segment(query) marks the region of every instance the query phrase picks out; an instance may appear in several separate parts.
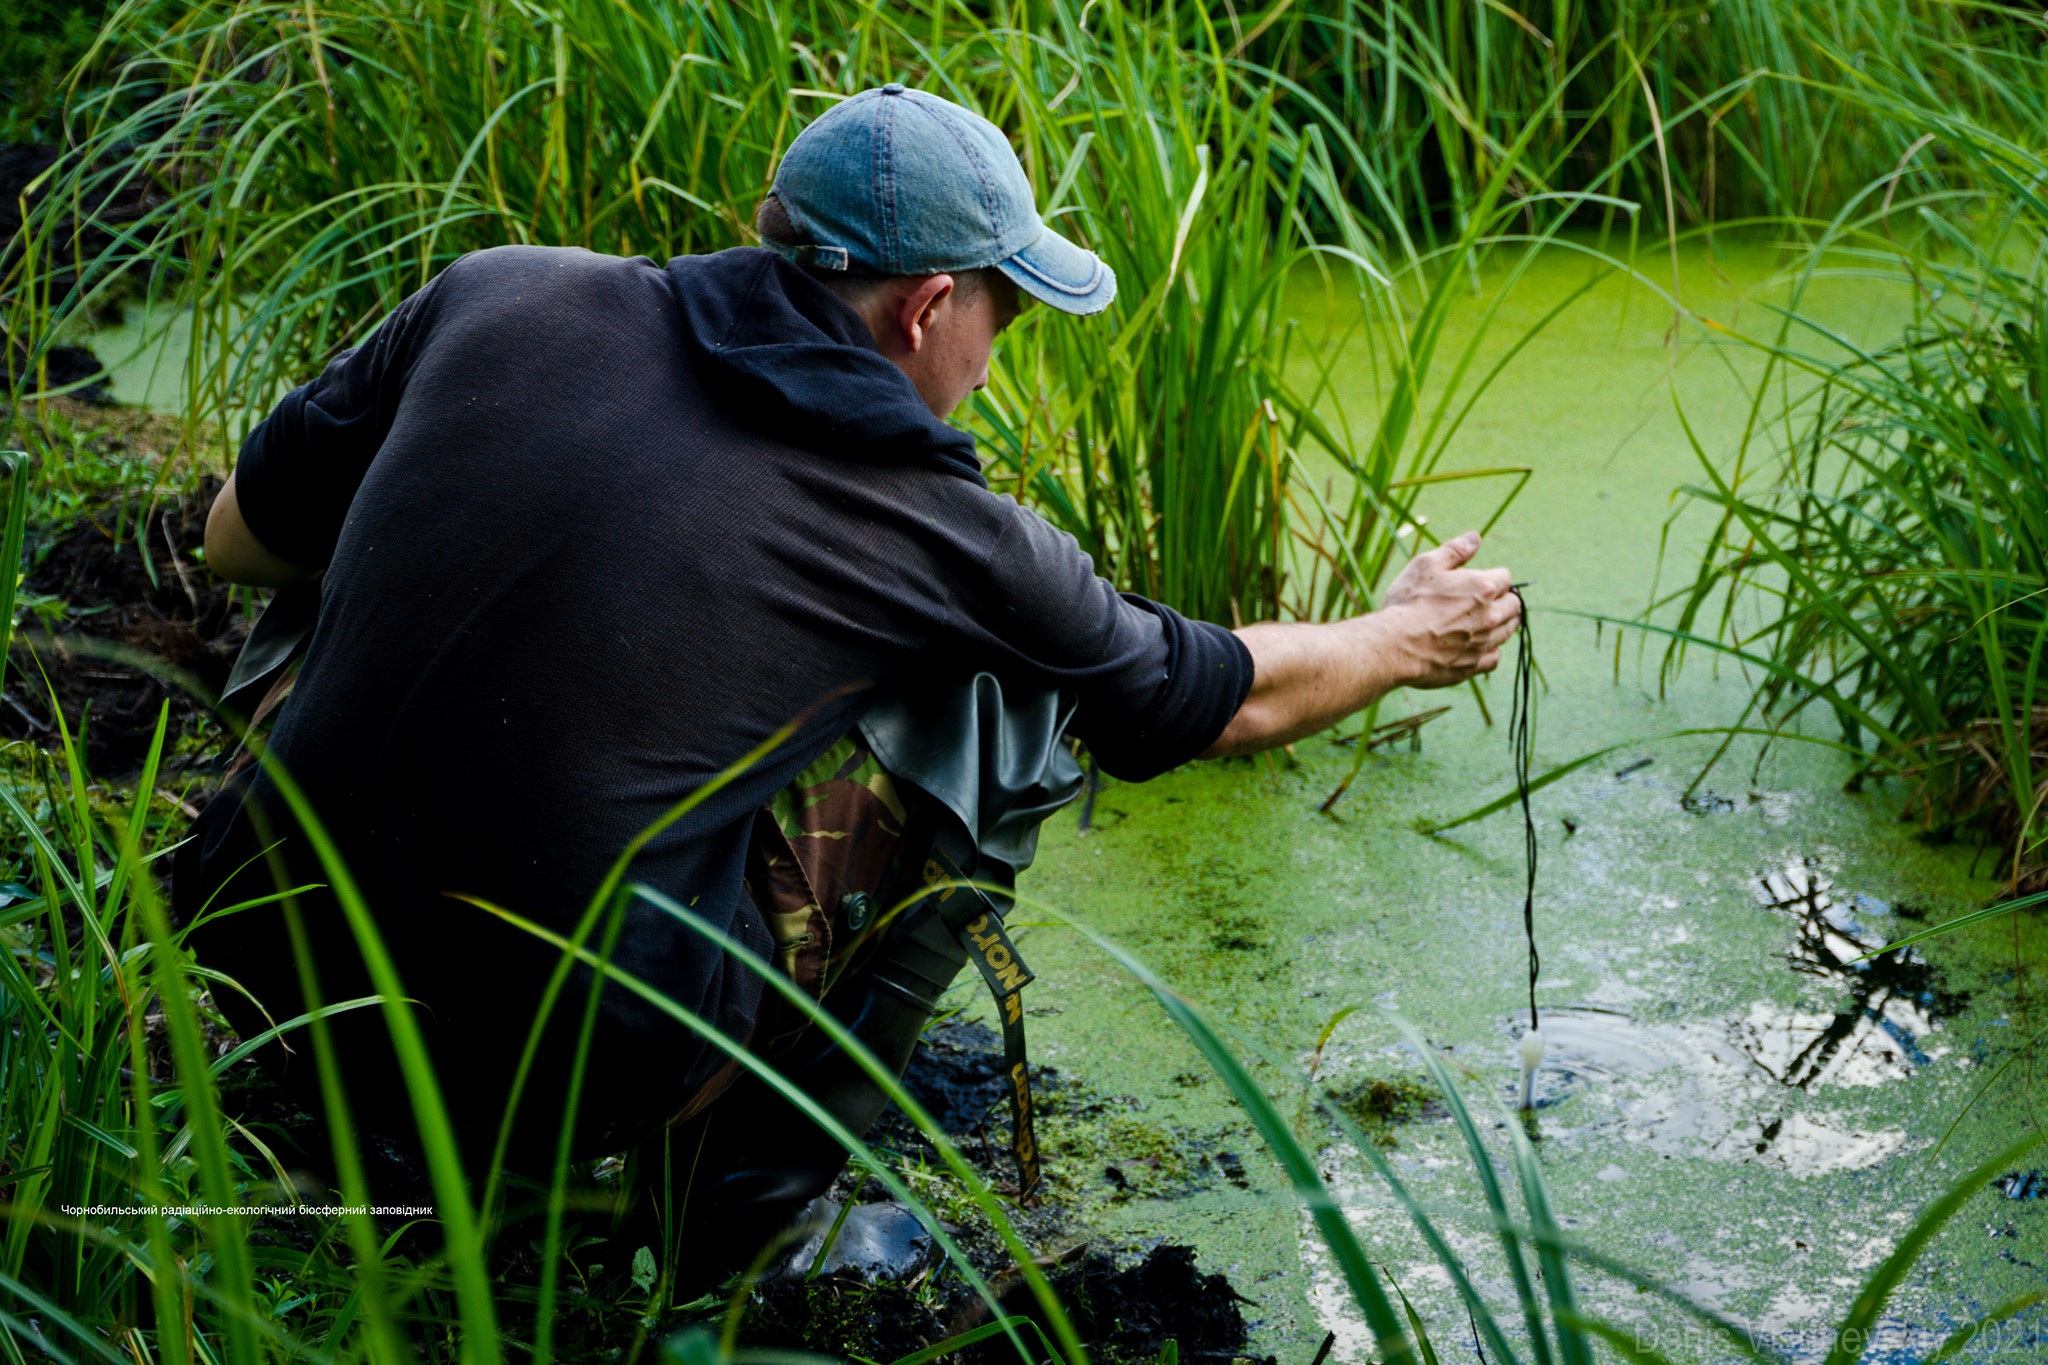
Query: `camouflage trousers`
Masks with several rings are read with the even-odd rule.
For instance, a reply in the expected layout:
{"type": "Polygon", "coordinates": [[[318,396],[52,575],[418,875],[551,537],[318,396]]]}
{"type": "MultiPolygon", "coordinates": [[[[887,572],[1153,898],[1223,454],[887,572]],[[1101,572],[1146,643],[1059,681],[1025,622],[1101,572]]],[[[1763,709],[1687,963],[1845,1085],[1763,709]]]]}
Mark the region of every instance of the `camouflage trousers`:
{"type": "MultiPolygon", "coordinates": [[[[857,729],[833,744],[755,815],[744,881],[771,934],[774,963],[808,994],[823,1002],[836,983],[855,972],[871,957],[892,906],[883,902],[889,888],[909,885],[905,863],[922,858],[922,850],[907,848],[904,841],[922,793],[895,782],[880,766],[857,729]]],[[[809,1028],[809,1017],[773,990],[766,992],[749,1047],[758,1055],[771,1058],[785,1051],[809,1028]]]]}

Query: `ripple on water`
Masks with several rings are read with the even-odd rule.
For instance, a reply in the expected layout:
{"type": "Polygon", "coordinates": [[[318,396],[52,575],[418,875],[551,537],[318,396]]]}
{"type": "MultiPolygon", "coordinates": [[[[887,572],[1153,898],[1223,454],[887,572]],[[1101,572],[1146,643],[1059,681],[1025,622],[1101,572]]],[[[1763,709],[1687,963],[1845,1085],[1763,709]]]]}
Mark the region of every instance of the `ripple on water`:
{"type": "MultiPolygon", "coordinates": [[[[1768,1164],[1801,1176],[1870,1167],[1901,1148],[1904,1130],[1861,1126],[1805,1098],[1823,1091],[1871,1088],[1900,1082],[1946,1055],[1935,1035],[1941,1018],[1964,1005],[1966,997],[1943,990],[1933,969],[1913,949],[1889,950],[1873,921],[1888,908],[1868,898],[1840,899],[1814,862],[1803,860],[1758,876],[1753,886],[1766,907],[1794,917],[1795,942],[1785,958],[1789,968],[1814,980],[1797,1005],[1759,999],[1731,1017],[1703,1022],[1659,1022],[1595,1004],[1544,1009],[1545,1054],[1535,1092],[1545,1138],[1567,1139],[1594,1132],[1610,1132],[1664,1155],[1768,1164]]],[[[1519,1036],[1519,1021],[1510,1018],[1503,1031],[1519,1036]]]]}

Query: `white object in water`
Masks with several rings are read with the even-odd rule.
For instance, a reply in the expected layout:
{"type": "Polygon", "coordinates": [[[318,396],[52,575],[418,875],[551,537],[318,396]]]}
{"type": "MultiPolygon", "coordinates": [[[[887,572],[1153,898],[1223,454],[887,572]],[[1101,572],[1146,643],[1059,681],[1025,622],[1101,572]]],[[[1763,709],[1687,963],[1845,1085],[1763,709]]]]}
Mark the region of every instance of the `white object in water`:
{"type": "Polygon", "coordinates": [[[1544,1044],[1541,1032],[1533,1029],[1522,1035],[1519,1046],[1521,1070],[1520,1108],[1531,1111],[1534,1107],[1534,1085],[1536,1073],[1543,1056],[1544,1044]]]}

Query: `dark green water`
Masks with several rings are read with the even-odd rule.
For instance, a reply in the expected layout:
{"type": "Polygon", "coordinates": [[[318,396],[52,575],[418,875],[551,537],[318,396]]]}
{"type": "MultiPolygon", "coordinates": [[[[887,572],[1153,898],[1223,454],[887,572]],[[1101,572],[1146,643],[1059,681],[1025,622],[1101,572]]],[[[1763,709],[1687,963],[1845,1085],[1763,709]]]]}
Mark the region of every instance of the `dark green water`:
{"type": "MultiPolygon", "coordinates": [[[[1818,1357],[1861,1282],[1933,1194],[2022,1129],[2027,1087],[2018,1066],[1933,1150],[1990,1073],[2042,1024],[2014,986],[2014,962],[2039,956],[2038,933],[2004,924],[1929,944],[1924,961],[1846,964],[1888,940],[1982,903],[1996,889],[1965,849],[1927,847],[1899,817],[1899,789],[1844,795],[1845,761],[1816,747],[1782,744],[1757,768],[1755,744],[1740,741],[1689,810],[1679,798],[1714,746],[1711,740],[1636,743],[1537,796],[1546,1055],[1537,1120],[1552,1202],[1571,1234],[1757,1329],[1793,1355],[1818,1357]]],[[[1510,1099],[1524,995],[1522,827],[1509,813],[1432,840],[1413,830],[1508,789],[1507,737],[1463,694],[1396,694],[1383,720],[1451,700],[1457,710],[1427,728],[1421,749],[1376,752],[1333,819],[1316,812],[1352,759],[1325,737],[1302,742],[1295,758],[1197,765],[1140,787],[1106,785],[1087,834],[1063,812],[1025,889],[1127,945],[1252,1049],[1304,1065],[1325,1022],[1347,1005],[1397,1007],[1467,1072],[1474,1100],[1510,1099]]],[[[1711,451],[1733,449],[1753,360],[1674,322],[1669,308],[1617,281],[1594,292],[1520,357],[1462,431],[1447,467],[1528,463],[1537,475],[1481,553],[1529,580],[1545,680],[1537,730],[1538,770],[1600,746],[1738,718],[1748,689],[1698,657],[1667,690],[1633,634],[1621,650],[1559,607],[1632,615],[1648,601],[1674,487],[1699,475],[1674,400],[1711,451]]],[[[1036,971],[1034,1045],[1044,1059],[1130,1101],[1117,1136],[1089,1144],[1060,1176],[1099,1200],[1105,1232],[1190,1239],[1257,1304],[1259,1350],[1306,1363],[1327,1330],[1339,1335],[1334,1360],[1365,1361],[1368,1338],[1309,1226],[1216,1079],[1145,992],[1071,931],[1041,926],[1022,941],[1036,971]],[[1102,1169],[1164,1137],[1194,1174],[1186,1198],[1119,1194],[1102,1169]],[[1223,1151],[1244,1160],[1243,1186],[1226,1176],[1223,1151]]],[[[1995,1189],[1973,1199],[1897,1296],[1872,1359],[1915,1360],[1969,1314],[2038,1285],[2048,1205],[2003,1199],[1995,1189]]],[[[1356,1151],[1326,1137],[1320,1163],[1368,1245],[1424,1316],[1445,1359],[1473,1359],[1469,1333],[1442,1271],[1356,1151]]],[[[1449,1121],[1426,1117],[1402,1126],[1390,1157],[1499,1308],[1513,1302],[1469,1163],[1449,1121]]],[[[1687,304],[1726,325],[1764,328],[1776,256],[1754,245],[1719,257],[1689,248],[1680,277],[1687,304]]],[[[1615,1280],[1584,1272],[1581,1300],[1683,1361],[1726,1355],[1670,1310],[1615,1280]]],[[[1338,1026],[1322,1064],[1334,1084],[1420,1072],[1390,1026],[1367,1008],[1338,1026]]],[[[1883,340],[1898,323],[1902,300],[1861,281],[1817,285],[1806,304],[1848,335],[1883,340]]],[[[1497,349],[1584,276],[1585,264],[1559,252],[1518,285],[1487,344],[1497,349]]],[[[1451,535],[1491,509],[1477,488],[1424,505],[1433,526],[1451,535]]],[[[1370,417],[1370,365],[1355,343],[1342,359],[1351,418],[1370,417]]],[[[2031,1359],[2043,1349],[2007,1334],[1962,1358],[2031,1359]]],[[[1697,523],[1680,521],[1667,555],[1681,574],[1697,523]]],[[[1497,720],[1507,713],[1506,670],[1488,688],[1497,720]]],[[[1644,264],[1670,280],[1668,256],[1644,264]]]]}

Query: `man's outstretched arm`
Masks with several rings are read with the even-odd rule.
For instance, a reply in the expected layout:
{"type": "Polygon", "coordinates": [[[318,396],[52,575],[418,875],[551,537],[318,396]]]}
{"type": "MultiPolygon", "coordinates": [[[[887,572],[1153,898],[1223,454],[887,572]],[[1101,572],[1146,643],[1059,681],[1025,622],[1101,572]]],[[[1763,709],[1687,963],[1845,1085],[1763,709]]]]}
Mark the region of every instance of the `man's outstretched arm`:
{"type": "Polygon", "coordinates": [[[1332,623],[1259,623],[1235,632],[1253,656],[1254,678],[1250,693],[1224,731],[1203,757],[1242,755],[1273,748],[1322,731],[1401,686],[1436,688],[1451,686],[1498,667],[1501,646],[1520,625],[1520,604],[1505,568],[1476,571],[1462,568],[1479,549],[1479,533],[1469,532],[1413,559],[1390,586],[1381,610],[1332,623]]]}

